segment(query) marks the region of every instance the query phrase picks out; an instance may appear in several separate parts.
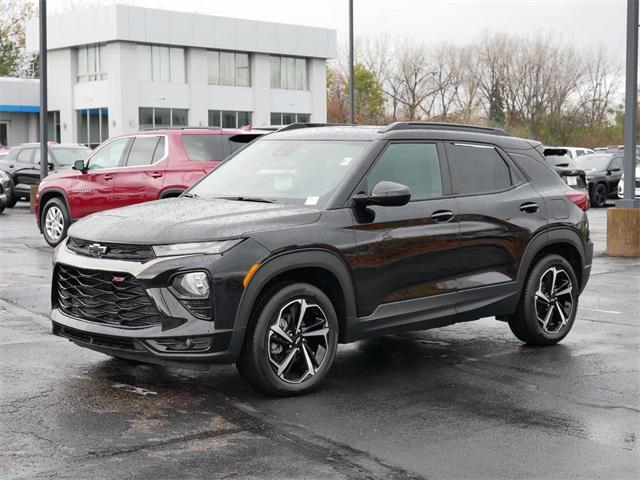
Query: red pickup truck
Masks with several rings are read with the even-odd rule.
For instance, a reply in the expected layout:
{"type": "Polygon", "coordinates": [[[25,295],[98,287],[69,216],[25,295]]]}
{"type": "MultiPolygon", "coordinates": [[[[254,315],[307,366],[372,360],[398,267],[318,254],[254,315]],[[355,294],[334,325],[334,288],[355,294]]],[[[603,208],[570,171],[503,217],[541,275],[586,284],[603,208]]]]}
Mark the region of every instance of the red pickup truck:
{"type": "Polygon", "coordinates": [[[78,159],[72,169],[63,170],[49,176],[39,184],[36,199],[36,215],[38,227],[49,245],[56,246],[64,239],[68,228],[73,221],[96,212],[143,202],[177,196],[215,167],[226,157],[252,140],[268,132],[248,129],[239,130],[196,128],[150,130],[114,137],[100,145],[86,160],[78,159]]]}

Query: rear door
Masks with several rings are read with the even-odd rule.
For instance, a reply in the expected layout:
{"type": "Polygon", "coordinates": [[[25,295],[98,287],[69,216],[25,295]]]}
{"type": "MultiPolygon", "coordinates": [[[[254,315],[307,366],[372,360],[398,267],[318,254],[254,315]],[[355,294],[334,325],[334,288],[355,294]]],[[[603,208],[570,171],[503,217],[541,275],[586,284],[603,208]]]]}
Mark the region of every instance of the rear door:
{"type": "Polygon", "coordinates": [[[622,176],[623,172],[623,155],[615,155],[612,159],[608,167],[607,174],[608,192],[611,196],[611,194],[617,193],[618,184],[622,176]]]}
{"type": "Polygon", "coordinates": [[[427,326],[435,319],[455,316],[458,231],[456,199],[451,197],[450,180],[442,146],[436,142],[390,142],[371,168],[357,192],[369,192],[379,181],[392,181],[408,186],[411,192],[411,200],[407,205],[396,207],[370,206],[366,209],[354,208],[357,251],[357,268],[354,273],[361,332],[365,335],[384,333],[385,329],[402,326],[413,329],[427,326]]]}
{"type": "Polygon", "coordinates": [[[74,184],[67,194],[76,218],[82,217],[91,213],[114,208],[114,189],[115,177],[130,142],[130,137],[120,137],[106,143],[99,147],[88,160],[88,172],[76,176],[74,184]]]}
{"type": "Polygon", "coordinates": [[[120,207],[158,199],[162,189],[165,175],[163,161],[167,156],[166,137],[161,135],[140,135],[132,138],[121,167],[115,174],[114,199],[114,207],[120,207]]]}
{"type": "Polygon", "coordinates": [[[16,189],[22,192],[29,190],[29,186],[38,184],[40,175],[39,166],[35,165],[34,153],[38,150],[34,147],[22,148],[17,154],[12,172],[16,189]]]}
{"type": "Polygon", "coordinates": [[[453,186],[458,202],[460,225],[460,245],[458,261],[461,269],[457,278],[459,319],[478,318],[486,311],[496,315],[496,308],[509,310],[518,293],[516,282],[520,260],[529,241],[536,232],[546,225],[546,207],[543,199],[508,157],[492,145],[483,144],[446,142],[446,150],[453,179],[453,186]]]}

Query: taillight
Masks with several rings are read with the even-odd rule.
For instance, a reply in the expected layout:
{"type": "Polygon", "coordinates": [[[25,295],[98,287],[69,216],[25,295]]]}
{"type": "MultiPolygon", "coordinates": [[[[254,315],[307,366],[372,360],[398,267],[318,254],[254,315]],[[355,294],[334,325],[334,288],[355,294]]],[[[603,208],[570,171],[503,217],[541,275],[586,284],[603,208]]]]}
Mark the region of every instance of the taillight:
{"type": "Polygon", "coordinates": [[[589,208],[589,197],[587,192],[573,190],[571,191],[565,192],[565,196],[571,201],[578,206],[581,210],[586,212],[589,208]]]}

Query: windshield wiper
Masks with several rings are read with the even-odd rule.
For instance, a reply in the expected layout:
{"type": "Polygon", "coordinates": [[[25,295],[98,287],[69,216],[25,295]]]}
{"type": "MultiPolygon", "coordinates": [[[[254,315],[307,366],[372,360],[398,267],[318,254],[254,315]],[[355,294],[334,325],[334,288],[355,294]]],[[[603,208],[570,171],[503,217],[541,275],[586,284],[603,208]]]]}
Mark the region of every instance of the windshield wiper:
{"type": "Polygon", "coordinates": [[[276,201],[271,199],[257,197],[239,196],[236,197],[232,196],[227,196],[223,197],[214,197],[216,198],[228,200],[239,201],[255,202],[266,203],[276,203],[276,201]]]}

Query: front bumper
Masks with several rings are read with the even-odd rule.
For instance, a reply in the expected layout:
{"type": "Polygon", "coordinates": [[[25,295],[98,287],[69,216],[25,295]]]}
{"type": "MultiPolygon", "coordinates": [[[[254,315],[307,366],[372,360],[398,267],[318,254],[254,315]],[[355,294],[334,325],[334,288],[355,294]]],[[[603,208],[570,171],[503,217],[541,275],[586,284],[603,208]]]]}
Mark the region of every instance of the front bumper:
{"type": "MultiPolygon", "coordinates": [[[[238,357],[244,336],[244,329],[235,328],[235,317],[242,292],[241,275],[235,262],[223,255],[192,255],[156,258],[145,263],[88,257],[69,251],[65,241],[55,252],[54,265],[64,265],[81,269],[125,273],[135,277],[158,311],[162,323],[136,328],[121,327],[75,317],[65,313],[58,303],[56,284],[52,292],[52,333],[67,339],[80,346],[115,356],[164,365],[189,364],[196,367],[213,363],[234,363],[238,357]],[[213,320],[196,318],[167,288],[170,279],[175,273],[194,269],[207,270],[211,276],[214,303],[213,320]]],[[[245,244],[244,249],[256,248],[254,242],[248,241],[238,246],[245,244]]]]}

